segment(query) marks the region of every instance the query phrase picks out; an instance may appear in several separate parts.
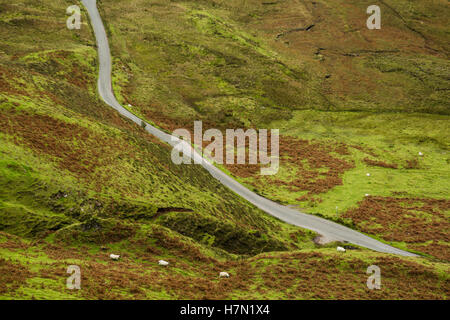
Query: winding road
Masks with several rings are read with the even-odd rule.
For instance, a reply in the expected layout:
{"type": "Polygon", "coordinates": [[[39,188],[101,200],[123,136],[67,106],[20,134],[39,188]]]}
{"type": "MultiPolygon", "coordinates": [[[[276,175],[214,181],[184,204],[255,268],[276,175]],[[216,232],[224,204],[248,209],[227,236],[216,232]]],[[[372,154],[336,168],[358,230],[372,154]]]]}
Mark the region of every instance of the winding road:
{"type": "Polygon", "coordinates": [[[112,70],[111,55],[108,40],[102,20],[98,10],[96,0],[80,0],[88,11],[94,31],[97,43],[100,64],[99,68],[98,89],[100,95],[104,102],[116,110],[122,115],[139,125],[146,124],[146,130],[150,133],[166,143],[186,151],[185,154],[191,154],[193,159],[201,162],[201,164],[212,176],[224,185],[243,198],[265,212],[287,223],[311,230],[323,235],[334,240],[344,241],[380,252],[402,255],[403,256],[418,256],[412,253],[395,248],[374,239],[354,230],[328,220],[306,214],[274,202],[262,197],[251,191],[217,168],[195,151],[190,145],[183,141],[154,127],[130,112],[119,104],[115,97],[112,89],[111,74],[112,70]]]}

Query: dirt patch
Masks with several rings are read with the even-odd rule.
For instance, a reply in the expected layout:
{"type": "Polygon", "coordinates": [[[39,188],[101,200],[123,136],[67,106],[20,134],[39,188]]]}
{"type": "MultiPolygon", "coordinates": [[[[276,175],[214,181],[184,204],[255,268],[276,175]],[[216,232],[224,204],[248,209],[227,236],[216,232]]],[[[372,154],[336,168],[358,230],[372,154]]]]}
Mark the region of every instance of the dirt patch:
{"type": "Polygon", "coordinates": [[[313,239],[314,243],[318,245],[323,245],[336,241],[336,240],[329,237],[323,235],[319,235],[313,239]]]}

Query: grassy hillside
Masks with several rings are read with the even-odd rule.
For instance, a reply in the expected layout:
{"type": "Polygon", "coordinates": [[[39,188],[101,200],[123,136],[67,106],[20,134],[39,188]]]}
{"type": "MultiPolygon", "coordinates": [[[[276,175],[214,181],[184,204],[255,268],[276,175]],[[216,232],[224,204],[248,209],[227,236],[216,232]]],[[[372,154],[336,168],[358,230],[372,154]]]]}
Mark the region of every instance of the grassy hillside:
{"type": "Polygon", "coordinates": [[[228,171],[239,180],[264,196],[339,221],[400,247],[421,252],[448,261],[449,257],[450,168],[448,123],[450,110],[449,83],[450,67],[446,16],[450,13],[447,1],[381,1],[382,30],[368,30],[366,26],[366,8],[373,3],[369,1],[226,1],[214,0],[192,1],[135,1],[101,1],[102,16],[109,17],[107,25],[115,58],[116,89],[123,104],[131,104],[134,112],[166,129],[192,128],[194,120],[203,120],[206,128],[278,128],[281,134],[281,169],[276,176],[260,177],[256,166],[227,166],[228,171]],[[421,237],[412,237],[407,233],[416,229],[421,237]]]}
{"type": "Polygon", "coordinates": [[[0,234],[0,297],[7,299],[25,298],[30,299],[448,299],[449,287],[449,265],[422,260],[401,258],[359,250],[348,251],[344,256],[337,254],[334,249],[308,249],[300,251],[266,253],[243,259],[234,259],[216,253],[186,238],[153,225],[140,229],[133,237],[105,246],[89,244],[74,247],[46,241],[34,242],[24,241],[12,235],[0,234]],[[382,290],[368,290],[366,286],[367,277],[366,268],[373,264],[379,265],[382,270],[382,290]],[[79,265],[81,269],[81,290],[70,290],[65,287],[67,265],[79,265]],[[111,261],[108,256],[110,252],[124,254],[119,261],[111,261]],[[168,269],[157,265],[159,257],[171,262],[168,269]],[[219,279],[219,273],[224,270],[230,273],[230,279],[219,279]]]}
{"type": "Polygon", "coordinates": [[[254,175],[254,168],[225,167],[236,177],[265,196],[346,223],[402,247],[429,254],[428,258],[398,258],[357,248],[338,257],[334,244],[319,246],[313,243],[314,233],[289,226],[261,212],[220,185],[198,166],[175,166],[170,160],[170,149],[105,105],[96,94],[97,63],[96,43],[84,10],[81,30],[71,31],[65,27],[65,10],[73,1],[0,1],[0,298],[70,299],[179,298],[319,299],[328,298],[448,298],[448,235],[448,163],[448,91],[447,34],[441,23],[445,9],[439,1],[398,14],[393,9],[385,21],[392,21],[392,33],[377,39],[362,27],[357,31],[352,28],[360,22],[352,13],[361,11],[361,26],[365,26],[365,6],[359,2],[317,2],[280,1],[269,4],[258,1],[100,1],[99,6],[109,34],[114,61],[114,87],[119,101],[147,120],[167,130],[192,126],[194,118],[214,128],[265,127],[281,128],[283,163],[279,175],[265,178],[254,175]],[[383,290],[375,292],[365,288],[367,266],[378,263],[383,271],[383,290]],[[69,264],[78,264],[82,271],[82,291],[72,291],[64,288],[69,264]],[[421,19],[428,23],[417,25],[417,12],[429,12],[421,19]],[[156,264],[160,258],[171,262],[166,270],[156,264]],[[230,271],[231,279],[218,279],[219,271],[230,271]],[[344,29],[334,28],[331,21],[348,24],[344,29]],[[120,261],[109,260],[109,253],[121,254],[120,261]],[[315,24],[309,31],[293,31],[308,25],[315,24]],[[414,237],[408,234],[413,227],[420,231],[414,237]],[[341,54],[346,47],[353,55],[341,54]],[[383,44],[381,54],[376,43],[383,44]],[[417,158],[419,150],[426,156],[417,158]]]}
{"type": "Polygon", "coordinates": [[[58,5],[30,4],[20,3],[14,4],[2,3],[1,109],[0,117],[1,151],[0,171],[0,224],[3,231],[30,238],[44,235],[49,231],[55,231],[96,217],[100,219],[130,220],[149,224],[158,219],[176,229],[188,222],[202,231],[201,235],[209,239],[207,243],[242,253],[255,253],[276,249],[283,250],[303,244],[289,238],[289,233],[298,229],[280,223],[247,204],[216,182],[199,166],[176,166],[170,160],[170,149],[119,116],[99,100],[96,91],[97,61],[93,38],[88,24],[84,24],[80,31],[70,31],[60,24],[46,22],[59,20],[65,21],[63,1],[58,5]],[[165,215],[171,212],[182,212],[175,219],[165,215]],[[36,32],[41,32],[38,45],[34,40],[36,32]]]}

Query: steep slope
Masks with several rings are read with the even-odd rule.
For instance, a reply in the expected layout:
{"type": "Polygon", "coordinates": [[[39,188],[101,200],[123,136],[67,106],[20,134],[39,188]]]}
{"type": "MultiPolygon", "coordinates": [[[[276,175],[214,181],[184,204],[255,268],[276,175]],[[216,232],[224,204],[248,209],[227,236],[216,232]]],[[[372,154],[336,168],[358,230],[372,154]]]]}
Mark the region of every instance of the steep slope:
{"type": "Polygon", "coordinates": [[[261,195],[281,203],[298,206],[304,210],[351,226],[402,248],[414,250],[448,261],[450,227],[448,223],[450,186],[449,175],[449,135],[448,126],[450,103],[448,94],[450,66],[448,60],[448,38],[446,17],[450,11],[445,1],[424,2],[395,0],[381,2],[382,30],[368,30],[366,25],[368,1],[223,1],[215,0],[193,1],[156,1],[148,2],[136,0],[131,3],[127,1],[101,2],[100,9],[105,16],[115,62],[115,89],[122,104],[131,106],[129,110],[169,131],[179,128],[193,129],[193,120],[202,120],[205,128],[278,128],[281,133],[281,167],[278,175],[261,177],[258,166],[226,166],[225,170],[261,195]],[[411,237],[411,230],[417,230],[420,237],[411,237]],[[371,219],[372,212],[382,211],[371,219]],[[431,231],[435,225],[441,232],[431,231]]]}
{"type": "Polygon", "coordinates": [[[169,212],[186,212],[171,226],[176,227],[183,219],[197,221],[203,229],[202,237],[210,237],[209,243],[241,253],[260,252],[266,250],[284,249],[296,245],[288,235],[297,229],[282,224],[247,204],[209,177],[208,173],[197,166],[176,166],[170,160],[170,149],[153,138],[140,128],[122,118],[98,99],[96,85],[97,69],[96,50],[90,45],[95,42],[87,23],[78,31],[70,31],[59,21],[65,22],[65,8],[61,5],[26,4],[19,2],[14,4],[2,3],[1,96],[0,130],[2,143],[0,168],[1,230],[23,236],[33,237],[90,219],[93,215],[99,218],[153,220],[169,212]],[[216,233],[221,240],[215,243],[216,233]],[[208,225],[216,226],[209,231],[208,225]]]}

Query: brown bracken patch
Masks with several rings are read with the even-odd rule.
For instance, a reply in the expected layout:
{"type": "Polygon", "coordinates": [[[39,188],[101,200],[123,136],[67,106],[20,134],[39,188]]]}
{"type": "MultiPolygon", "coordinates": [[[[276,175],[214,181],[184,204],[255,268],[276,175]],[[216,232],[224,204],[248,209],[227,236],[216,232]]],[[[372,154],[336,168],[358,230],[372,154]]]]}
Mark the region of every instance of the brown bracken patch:
{"type": "MultiPolygon", "coordinates": [[[[282,135],[280,137],[280,161],[283,166],[283,160],[294,166],[297,171],[291,181],[277,179],[270,182],[280,186],[284,186],[293,192],[302,191],[308,191],[308,194],[298,199],[299,201],[312,200],[312,195],[326,192],[339,185],[343,185],[342,176],[344,172],[355,167],[353,162],[338,157],[351,155],[348,146],[343,143],[339,143],[327,144],[314,141],[310,141],[282,135]]],[[[145,117],[157,123],[164,128],[170,131],[181,128],[189,130],[192,134],[191,140],[193,141],[193,122],[185,119],[174,118],[170,118],[162,112],[158,110],[158,106],[153,106],[153,108],[143,110],[145,117]]],[[[249,164],[248,158],[249,150],[249,140],[246,138],[246,164],[224,164],[225,167],[235,176],[244,178],[248,178],[252,177],[258,180],[261,179],[260,172],[262,164],[249,164]]],[[[225,128],[222,128],[216,124],[203,120],[203,132],[210,128],[216,128],[222,131],[225,146],[225,128]]],[[[268,154],[271,155],[271,136],[269,130],[267,143],[268,149],[268,154]]],[[[203,147],[209,146],[209,142],[203,142],[203,147]]],[[[241,128],[246,131],[249,128],[241,128]]],[[[235,163],[237,158],[235,153],[235,163]]]]}
{"type": "Polygon", "coordinates": [[[390,164],[383,161],[379,161],[370,159],[365,157],[363,161],[367,164],[371,166],[376,166],[381,167],[394,169],[398,169],[398,165],[394,164],[390,164]]]}
{"type": "MultiPolygon", "coordinates": [[[[354,163],[339,157],[349,155],[350,153],[347,146],[343,143],[325,144],[320,142],[304,140],[287,136],[280,135],[280,165],[287,163],[293,167],[292,180],[283,180],[274,178],[270,183],[274,185],[288,188],[291,192],[306,191],[309,193],[296,200],[301,201],[313,199],[312,195],[324,193],[339,185],[343,185],[342,174],[346,171],[354,168],[354,163]]],[[[260,175],[261,164],[242,164],[238,165],[224,165],[233,175],[244,178],[252,177],[258,180],[265,180],[260,175]]],[[[268,138],[268,154],[271,155],[271,137],[269,133],[268,138]]],[[[245,144],[249,151],[248,139],[245,144]]],[[[248,150],[245,158],[248,159],[248,150]]]]}
{"type": "Polygon", "coordinates": [[[432,242],[424,245],[420,244],[412,244],[408,245],[408,248],[420,252],[422,252],[429,255],[437,258],[441,260],[450,261],[450,245],[445,243],[437,243],[434,241],[432,242]]]}
{"type": "MultiPolygon", "coordinates": [[[[395,241],[411,243],[424,243],[430,241],[438,242],[439,241],[450,242],[450,223],[444,212],[450,210],[450,200],[440,200],[434,199],[381,197],[369,196],[358,203],[359,207],[351,209],[344,213],[343,218],[350,218],[357,226],[362,231],[367,233],[380,235],[385,241],[395,241]]],[[[448,246],[433,244],[423,252],[433,252],[436,257],[448,257],[448,246]]],[[[421,246],[414,246],[417,250],[424,248],[421,246]]]]}
{"type": "Polygon", "coordinates": [[[414,159],[410,160],[406,160],[405,168],[408,169],[420,169],[420,165],[418,160],[417,159],[414,159]]]}
{"type": "Polygon", "coordinates": [[[18,288],[26,285],[26,279],[33,277],[56,280],[44,288],[71,294],[77,294],[86,299],[149,299],[164,291],[164,296],[174,299],[227,299],[236,298],[259,299],[263,297],[271,297],[277,299],[443,299],[450,294],[450,281],[431,267],[401,258],[379,254],[364,261],[356,257],[318,252],[302,252],[267,253],[249,258],[217,260],[203,255],[195,246],[175,235],[169,234],[158,228],[145,237],[132,242],[125,247],[120,246],[115,248],[113,252],[121,255],[120,261],[112,261],[109,257],[110,251],[96,250],[86,246],[68,247],[57,244],[37,245],[22,250],[18,253],[30,259],[38,248],[55,262],[32,262],[40,268],[36,273],[31,273],[24,267],[14,262],[0,259],[0,294],[12,294],[18,288]],[[81,270],[81,290],[74,292],[65,287],[68,263],[67,259],[77,259],[81,270]],[[382,269],[382,290],[368,290],[366,284],[368,276],[366,272],[368,266],[374,264],[382,269]],[[232,277],[226,279],[219,279],[219,271],[228,271],[232,277]],[[157,261],[162,258],[170,263],[169,267],[159,267],[157,261]],[[155,250],[154,238],[160,249],[155,250]],[[145,249],[152,246],[152,250],[145,249]]]}
{"type": "MultiPolygon", "coordinates": [[[[14,79],[15,75],[9,70],[1,66],[0,67],[0,91],[2,94],[6,94],[20,96],[25,96],[28,94],[26,92],[20,89],[14,87],[10,85],[11,79],[14,79]]],[[[19,84],[18,84],[18,86],[23,86],[19,84]]]]}
{"type": "Polygon", "coordinates": [[[342,258],[337,259],[336,257],[315,252],[306,252],[304,253],[286,253],[274,256],[275,261],[268,263],[272,258],[270,254],[251,258],[254,273],[262,279],[264,285],[256,288],[257,292],[264,296],[267,291],[276,292],[289,299],[427,299],[441,299],[443,295],[448,295],[450,289],[448,280],[440,280],[439,276],[431,269],[417,263],[403,260],[393,257],[378,257],[369,263],[356,258],[345,259],[345,264],[342,264],[342,258]],[[369,290],[366,285],[367,278],[366,269],[372,263],[382,268],[382,290],[369,290]]]}
{"type": "Polygon", "coordinates": [[[32,276],[32,273],[25,267],[19,263],[15,263],[6,259],[0,258],[0,293],[10,293],[18,289],[22,285],[26,282],[26,280],[32,276]]]}
{"type": "Polygon", "coordinates": [[[13,136],[15,143],[19,145],[25,145],[34,151],[39,154],[44,154],[55,157],[60,168],[65,169],[86,180],[91,181],[92,175],[99,167],[111,164],[114,158],[114,154],[118,154],[130,157],[134,156],[125,145],[118,143],[116,139],[97,134],[90,130],[79,125],[65,122],[46,115],[35,114],[25,111],[21,112],[14,110],[3,110],[0,114],[0,131],[13,136]]]}
{"type": "Polygon", "coordinates": [[[336,155],[349,155],[348,147],[342,143],[328,144],[312,141],[303,140],[285,136],[280,137],[280,138],[280,156],[289,159],[289,163],[293,164],[297,170],[296,175],[297,178],[290,182],[278,180],[274,183],[280,186],[287,186],[292,192],[303,191],[308,191],[307,195],[297,200],[303,201],[312,195],[326,192],[339,185],[343,185],[342,174],[346,171],[354,168],[354,163],[340,158],[336,155]]]}

